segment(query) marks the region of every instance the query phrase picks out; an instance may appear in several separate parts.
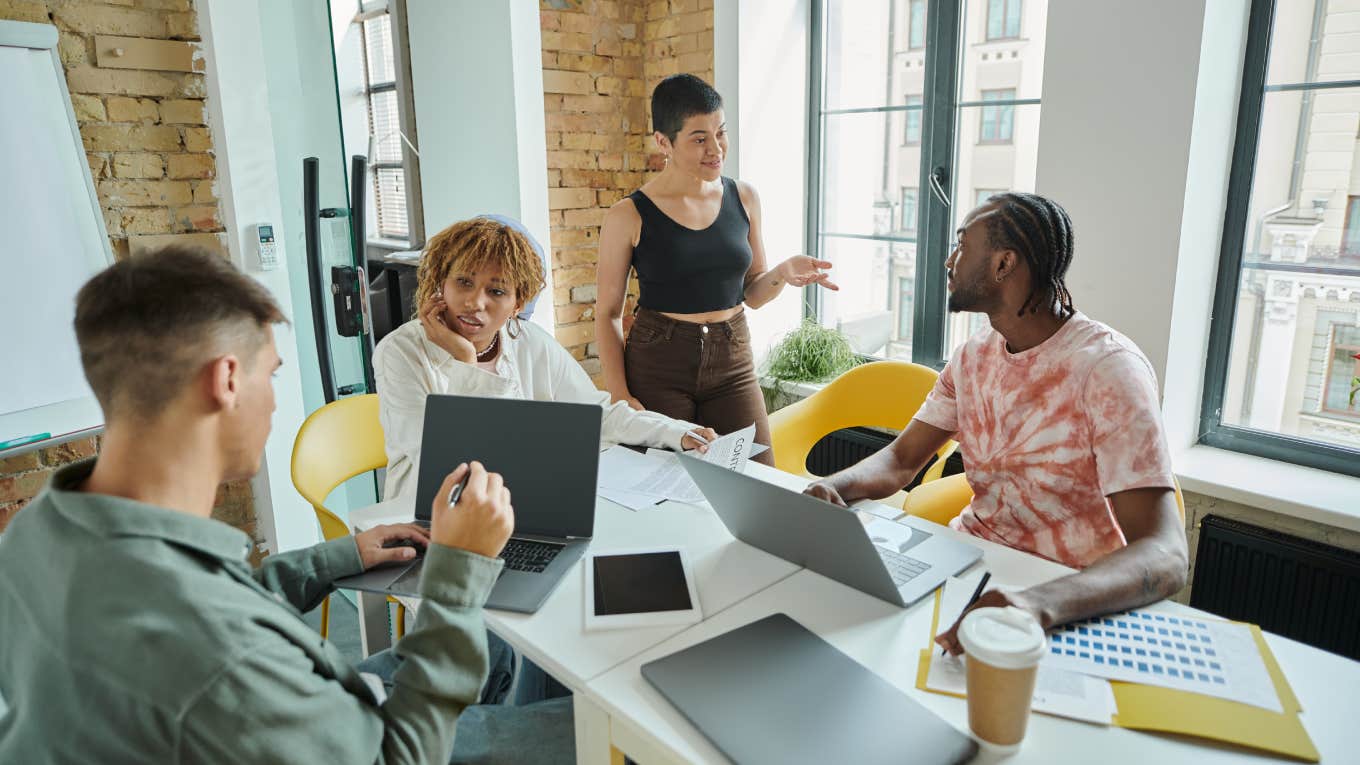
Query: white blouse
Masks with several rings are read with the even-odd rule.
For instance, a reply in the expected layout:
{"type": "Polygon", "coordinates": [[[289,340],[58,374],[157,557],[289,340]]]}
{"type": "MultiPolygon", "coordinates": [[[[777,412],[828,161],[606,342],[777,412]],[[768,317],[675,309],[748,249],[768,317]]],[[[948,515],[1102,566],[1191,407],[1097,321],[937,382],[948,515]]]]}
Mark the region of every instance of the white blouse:
{"type": "Polygon", "coordinates": [[[377,345],[374,355],[374,367],[388,462],[384,497],[393,498],[415,492],[423,426],[425,397],[433,393],[596,404],[602,407],[602,448],[616,443],[679,449],[685,432],[698,426],[653,412],[634,410],[622,401],[611,404],[608,393],[598,390],[576,360],[544,329],[526,320],[517,339],[501,331],[501,350],[495,363],[495,373],[459,361],[428,339],[419,320],[411,320],[390,333],[377,345]]]}

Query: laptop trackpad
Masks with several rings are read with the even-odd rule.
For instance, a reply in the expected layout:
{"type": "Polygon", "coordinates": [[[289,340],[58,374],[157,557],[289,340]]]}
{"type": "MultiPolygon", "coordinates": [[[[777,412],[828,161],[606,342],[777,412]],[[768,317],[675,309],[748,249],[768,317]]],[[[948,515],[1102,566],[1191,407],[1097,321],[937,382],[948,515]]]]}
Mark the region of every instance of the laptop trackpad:
{"type": "Polygon", "coordinates": [[[920,545],[933,536],[929,533],[897,522],[871,516],[866,524],[865,529],[871,540],[876,546],[898,554],[908,554],[911,549],[920,545]]]}

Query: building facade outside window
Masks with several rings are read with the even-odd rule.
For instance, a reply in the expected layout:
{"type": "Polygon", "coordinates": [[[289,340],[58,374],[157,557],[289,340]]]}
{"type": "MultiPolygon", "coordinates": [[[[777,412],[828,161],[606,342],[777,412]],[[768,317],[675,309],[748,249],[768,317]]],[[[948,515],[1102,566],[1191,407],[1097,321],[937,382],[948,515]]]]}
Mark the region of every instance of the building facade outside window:
{"type": "Polygon", "coordinates": [[[1360,352],[1360,222],[1354,202],[1360,193],[1360,38],[1351,32],[1352,7],[1338,0],[1284,1],[1254,0],[1248,39],[1224,237],[1207,364],[1200,430],[1203,444],[1360,476],[1360,401],[1350,404],[1350,384],[1360,370],[1352,355],[1360,352]]]}
{"type": "Polygon", "coordinates": [[[809,125],[810,147],[807,252],[832,261],[841,291],[805,294],[810,316],[846,332],[856,350],[867,356],[907,359],[938,368],[986,317],[946,314],[943,265],[954,230],[975,205],[978,190],[1033,190],[1036,167],[1047,9],[1047,0],[1005,3],[1000,12],[1025,28],[1026,38],[989,40],[990,4],[984,0],[927,4],[904,0],[814,0],[813,38],[814,108],[809,125]],[[926,79],[926,60],[932,60],[932,79],[926,79]]]}

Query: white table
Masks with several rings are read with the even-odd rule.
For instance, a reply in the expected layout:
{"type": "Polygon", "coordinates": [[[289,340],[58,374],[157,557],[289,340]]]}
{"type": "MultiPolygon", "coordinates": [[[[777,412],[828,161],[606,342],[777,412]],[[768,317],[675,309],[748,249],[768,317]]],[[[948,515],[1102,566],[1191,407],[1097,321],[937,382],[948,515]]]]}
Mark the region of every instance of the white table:
{"type": "MultiPolygon", "coordinates": [[[[487,625],[574,691],[578,763],[606,763],[614,747],[642,763],[727,762],[712,745],[640,676],[641,665],[777,612],[785,612],[964,732],[967,728],[965,701],[914,688],[918,656],[929,631],[933,600],[929,598],[905,610],[768,555],[733,539],[709,507],[667,503],[654,510],[634,512],[601,499],[597,504],[594,550],[683,543],[696,561],[696,581],[707,619],[694,626],[585,633],[583,581],[579,563],[539,612],[529,615],[487,610],[487,625]]],[[[1023,748],[1007,762],[1197,763],[1277,761],[1265,755],[1203,741],[1094,725],[1034,714],[1023,748]]],[[[1304,709],[1303,721],[1326,762],[1360,762],[1360,727],[1354,723],[1360,704],[1360,664],[1277,636],[1266,637],[1304,709]]],[[[1071,572],[1065,567],[995,544],[942,529],[984,549],[983,562],[998,586],[1029,586],[1071,572]]],[[[366,595],[360,599],[368,652],[389,644],[385,599],[366,595]]],[[[398,503],[383,503],[350,515],[356,527],[411,518],[413,509],[398,503]]],[[[801,488],[807,481],[753,462],[747,473],[793,489],[801,488]]],[[[1153,608],[1189,612],[1186,607],[1167,602],[1153,608]]],[[[978,762],[997,760],[985,752],[978,762]]]]}
{"type": "MultiPolygon", "coordinates": [[[[646,765],[671,762],[726,763],[726,759],[640,676],[641,665],[778,612],[786,613],[965,733],[968,729],[965,700],[915,689],[919,653],[929,634],[934,599],[928,598],[907,609],[898,608],[805,569],[728,610],[657,645],[589,683],[588,694],[610,719],[613,745],[646,765]]],[[[1005,761],[1017,763],[1150,763],[1291,762],[1203,740],[1106,727],[1035,714],[1020,752],[1005,761]]],[[[1267,634],[1267,640],[1305,711],[1301,719],[1326,763],[1360,763],[1360,729],[1356,724],[1360,701],[1360,664],[1284,638],[1267,634]]],[[[1065,567],[973,537],[965,538],[984,549],[984,565],[993,573],[993,584],[1020,587],[1044,581],[1069,572],[1065,567]]],[[[1179,604],[1163,602],[1152,609],[1192,612],[1179,604]]],[[[984,752],[977,762],[997,761],[995,753],[984,752]]]]}
{"type": "MultiPolygon", "coordinates": [[[[581,761],[593,761],[601,746],[608,757],[608,728],[591,724],[600,720],[598,710],[592,707],[587,690],[589,681],[641,652],[687,629],[683,626],[585,632],[583,562],[577,562],[537,614],[523,614],[489,609],[484,613],[488,627],[575,692],[577,708],[578,748],[581,761]]],[[[591,549],[596,551],[680,544],[686,548],[695,567],[696,586],[703,611],[709,619],[750,596],[800,571],[800,567],[735,540],[709,507],[667,502],[651,510],[633,511],[599,498],[591,549]]],[[[386,599],[380,595],[360,592],[360,625],[365,655],[390,646],[386,599]]],[[[412,499],[381,503],[350,513],[350,524],[359,530],[380,523],[406,522],[415,516],[412,499]]],[[[752,462],[748,472],[792,488],[800,488],[807,481],[752,462]]]]}

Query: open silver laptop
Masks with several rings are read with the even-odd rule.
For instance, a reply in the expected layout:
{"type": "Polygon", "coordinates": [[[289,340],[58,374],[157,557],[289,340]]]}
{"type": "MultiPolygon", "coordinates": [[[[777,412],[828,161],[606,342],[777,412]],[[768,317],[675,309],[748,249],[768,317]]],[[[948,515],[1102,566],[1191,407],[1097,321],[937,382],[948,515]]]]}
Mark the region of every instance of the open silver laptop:
{"type": "Polygon", "coordinates": [[[683,454],[679,458],[721,520],[737,539],[883,600],[905,608],[938,588],[947,578],[961,572],[981,557],[981,549],[937,533],[939,526],[910,516],[899,523],[849,510],[683,454]],[[893,525],[875,532],[875,522],[893,525]]]}
{"type": "MultiPolygon", "coordinates": [[[[448,473],[462,462],[481,461],[489,472],[500,473],[512,495],[515,518],[514,533],[500,556],[506,563],[485,607],[529,613],[537,611],[586,549],[593,534],[602,409],[595,405],[442,395],[427,396],[416,495],[416,522],[429,525],[434,497],[448,473]]],[[[336,581],[337,587],[417,597],[424,564],[422,558],[398,566],[378,568],[336,581]]]]}

